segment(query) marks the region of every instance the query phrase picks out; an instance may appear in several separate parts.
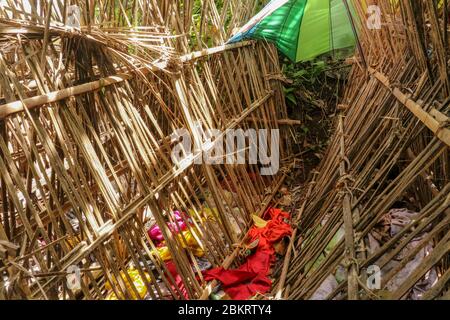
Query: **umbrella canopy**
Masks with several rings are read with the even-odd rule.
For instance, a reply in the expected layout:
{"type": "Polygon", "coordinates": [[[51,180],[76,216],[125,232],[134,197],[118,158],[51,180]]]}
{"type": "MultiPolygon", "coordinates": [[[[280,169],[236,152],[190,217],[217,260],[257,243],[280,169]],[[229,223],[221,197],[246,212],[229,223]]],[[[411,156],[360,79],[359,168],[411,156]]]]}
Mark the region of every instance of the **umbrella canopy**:
{"type": "Polygon", "coordinates": [[[346,7],[344,0],[272,0],[261,12],[253,17],[228,43],[238,42],[244,39],[264,39],[274,43],[287,57],[296,62],[309,60],[325,53],[332,52],[339,49],[349,48],[355,46],[355,35],[348,12],[354,10],[349,2],[349,11],[346,7]]]}

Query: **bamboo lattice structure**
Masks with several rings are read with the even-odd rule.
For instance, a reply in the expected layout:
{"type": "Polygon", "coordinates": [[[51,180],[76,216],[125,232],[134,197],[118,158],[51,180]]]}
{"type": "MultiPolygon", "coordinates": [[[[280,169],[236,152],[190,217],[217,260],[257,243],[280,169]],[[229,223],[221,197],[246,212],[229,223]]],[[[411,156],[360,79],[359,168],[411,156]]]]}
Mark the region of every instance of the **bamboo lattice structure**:
{"type": "MultiPolygon", "coordinates": [[[[233,30],[254,13],[259,1],[224,0],[219,8],[214,1],[202,1],[202,8],[194,8],[194,1],[129,0],[125,1],[15,1],[5,0],[0,8],[0,186],[0,299],[103,299],[112,297],[130,299],[165,299],[198,298],[203,294],[205,286],[192,246],[197,246],[214,266],[220,266],[246,232],[253,213],[263,210],[279,176],[261,177],[258,165],[195,165],[195,157],[181,166],[174,164],[170,156],[174,143],[170,136],[177,128],[187,128],[193,139],[197,139],[196,120],[206,129],[260,128],[281,130],[281,136],[287,136],[288,127],[277,120],[288,119],[281,87],[277,53],[273,46],[248,42],[231,46],[223,46],[233,30]],[[159,225],[181,282],[171,273],[147,232],[150,225],[159,225]],[[169,227],[175,210],[183,211],[191,240],[183,233],[175,237],[169,227]],[[70,290],[66,280],[70,266],[79,266],[82,284],[79,290],[70,290]],[[68,10],[76,4],[81,12],[81,29],[67,27],[68,10]],[[130,267],[139,275],[146,289],[143,295],[129,274],[130,267]]],[[[283,141],[281,157],[289,155],[289,143],[283,141]]]]}

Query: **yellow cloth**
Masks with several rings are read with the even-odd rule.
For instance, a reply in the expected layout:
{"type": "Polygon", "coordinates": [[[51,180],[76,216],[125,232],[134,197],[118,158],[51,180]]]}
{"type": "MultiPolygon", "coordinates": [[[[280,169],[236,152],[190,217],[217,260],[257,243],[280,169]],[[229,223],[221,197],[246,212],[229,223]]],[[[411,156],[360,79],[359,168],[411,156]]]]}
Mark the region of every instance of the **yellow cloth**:
{"type": "Polygon", "coordinates": [[[163,261],[167,261],[172,259],[171,254],[168,247],[166,246],[162,247],[160,247],[156,249],[157,253],[163,261]]]}
{"type": "MultiPolygon", "coordinates": [[[[194,255],[198,257],[202,257],[204,254],[204,252],[190,231],[183,231],[182,233],[186,241],[187,245],[187,247],[193,254],[194,255]]],[[[184,242],[182,237],[179,233],[179,239],[183,246],[183,248],[186,248],[185,242],[184,242]]]]}
{"type": "MultiPolygon", "coordinates": [[[[218,212],[217,208],[213,208],[213,209],[206,207],[204,208],[201,209],[201,210],[206,218],[202,218],[203,221],[210,219],[215,220],[215,217],[218,216],[218,212]]],[[[194,220],[198,221],[197,216],[195,213],[196,212],[192,209],[189,209],[188,212],[191,218],[196,219],[194,220]]]]}

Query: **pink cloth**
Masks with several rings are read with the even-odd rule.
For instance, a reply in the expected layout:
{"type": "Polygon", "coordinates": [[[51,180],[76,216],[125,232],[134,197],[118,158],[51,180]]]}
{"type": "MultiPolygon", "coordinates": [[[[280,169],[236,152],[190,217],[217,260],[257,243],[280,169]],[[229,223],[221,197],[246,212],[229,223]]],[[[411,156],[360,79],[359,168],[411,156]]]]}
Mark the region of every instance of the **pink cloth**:
{"type": "MultiPolygon", "coordinates": [[[[169,222],[168,225],[169,229],[174,233],[178,233],[187,229],[187,225],[186,224],[183,220],[182,214],[178,211],[174,211],[173,215],[175,222],[169,222]]],[[[158,225],[155,225],[148,230],[148,234],[151,239],[157,243],[164,241],[164,237],[160,228],[158,225]]],[[[189,220],[186,217],[185,220],[189,220]]]]}

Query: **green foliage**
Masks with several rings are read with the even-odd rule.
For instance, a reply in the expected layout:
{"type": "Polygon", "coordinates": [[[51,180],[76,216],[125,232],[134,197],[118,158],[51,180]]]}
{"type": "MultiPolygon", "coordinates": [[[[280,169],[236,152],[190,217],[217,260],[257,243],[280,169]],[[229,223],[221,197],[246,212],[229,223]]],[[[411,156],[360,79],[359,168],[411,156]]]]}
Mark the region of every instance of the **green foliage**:
{"type": "Polygon", "coordinates": [[[290,105],[294,106],[298,104],[296,93],[298,89],[306,85],[313,85],[319,81],[320,75],[325,71],[326,65],[324,61],[319,60],[313,62],[309,64],[297,64],[291,63],[287,60],[283,65],[283,72],[293,83],[284,87],[284,93],[287,100],[290,105]]]}
{"type": "Polygon", "coordinates": [[[325,61],[321,60],[316,60],[311,62],[303,63],[292,63],[286,59],[283,64],[283,72],[287,77],[293,81],[293,87],[297,87],[303,85],[314,84],[318,81],[320,77],[327,69],[327,65],[325,61]]]}
{"type": "Polygon", "coordinates": [[[335,108],[338,103],[349,68],[343,62],[343,60],[334,60],[327,57],[323,57],[308,62],[300,63],[293,63],[286,58],[281,60],[283,74],[288,79],[288,83],[284,85],[284,92],[289,113],[290,118],[302,121],[302,125],[296,127],[296,140],[298,144],[298,152],[308,152],[315,157],[306,157],[312,167],[316,165],[326,147],[332,125],[332,120],[335,113],[335,108]]]}
{"type": "Polygon", "coordinates": [[[293,63],[285,57],[282,61],[282,69],[283,73],[289,80],[289,84],[284,87],[285,92],[288,105],[294,106],[298,104],[299,99],[304,102],[309,102],[306,107],[323,107],[331,102],[337,102],[340,87],[345,80],[349,69],[347,65],[345,65],[343,60],[334,60],[328,57],[325,57],[307,62],[299,63],[293,63]]]}
{"type": "Polygon", "coordinates": [[[285,97],[287,100],[288,101],[294,105],[297,105],[297,100],[295,94],[295,88],[293,87],[283,87],[283,89],[285,97]]]}

